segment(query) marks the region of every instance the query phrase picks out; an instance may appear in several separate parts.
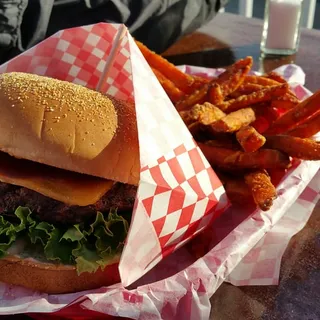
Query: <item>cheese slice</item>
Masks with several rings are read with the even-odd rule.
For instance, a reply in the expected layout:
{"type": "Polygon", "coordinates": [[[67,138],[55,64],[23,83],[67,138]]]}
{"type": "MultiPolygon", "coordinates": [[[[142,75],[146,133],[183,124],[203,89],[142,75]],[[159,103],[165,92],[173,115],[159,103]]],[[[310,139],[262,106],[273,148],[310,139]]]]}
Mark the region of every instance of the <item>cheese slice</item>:
{"type": "Polygon", "coordinates": [[[37,192],[43,195],[62,202],[68,205],[73,205],[86,206],[96,203],[105,193],[111,189],[114,183],[113,181],[77,173],[52,167],[27,160],[17,159],[5,153],[0,152],[0,181],[6,183],[24,187],[37,192]]]}

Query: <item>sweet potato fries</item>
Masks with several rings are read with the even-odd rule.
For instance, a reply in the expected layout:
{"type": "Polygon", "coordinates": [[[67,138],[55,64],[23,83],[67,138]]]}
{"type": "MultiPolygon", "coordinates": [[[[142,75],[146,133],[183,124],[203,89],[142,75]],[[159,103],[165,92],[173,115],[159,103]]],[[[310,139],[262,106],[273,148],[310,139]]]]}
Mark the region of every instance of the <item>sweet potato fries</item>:
{"type": "Polygon", "coordinates": [[[298,158],[304,160],[320,160],[320,144],[310,138],[320,131],[320,91],[304,101],[300,101],[282,76],[274,72],[258,76],[250,74],[252,66],[252,57],[247,57],[237,61],[217,77],[209,79],[185,74],[165,59],[151,51],[142,44],[138,43],[139,48],[154,71],[157,78],[181,116],[205,156],[220,178],[232,203],[236,204],[245,205],[251,202],[262,210],[269,210],[277,196],[275,185],[281,180],[278,171],[283,175],[290,166],[292,158],[298,158]]]}
{"type": "Polygon", "coordinates": [[[265,211],[270,209],[273,203],[273,201],[277,196],[276,190],[271,181],[267,171],[263,170],[256,170],[249,173],[245,174],[245,181],[251,191],[253,198],[255,202],[259,207],[261,209],[265,211]]]}
{"type": "Polygon", "coordinates": [[[260,134],[256,131],[256,129],[251,126],[246,126],[248,127],[243,127],[239,129],[236,133],[236,136],[237,140],[245,152],[252,152],[256,151],[262,147],[265,143],[266,140],[265,137],[260,134]]]}
{"type": "Polygon", "coordinates": [[[250,124],[251,123],[256,120],[254,110],[250,108],[244,108],[231,113],[220,119],[212,123],[211,126],[212,130],[216,132],[235,132],[239,130],[243,127],[250,124]]]}

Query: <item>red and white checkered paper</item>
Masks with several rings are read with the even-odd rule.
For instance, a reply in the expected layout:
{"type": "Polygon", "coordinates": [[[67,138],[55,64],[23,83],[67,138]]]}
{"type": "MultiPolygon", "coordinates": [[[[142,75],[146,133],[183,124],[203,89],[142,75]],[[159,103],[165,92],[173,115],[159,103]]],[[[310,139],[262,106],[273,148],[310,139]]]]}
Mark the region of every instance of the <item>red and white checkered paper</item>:
{"type": "Polygon", "coordinates": [[[193,139],[126,28],[122,25],[101,23],[93,25],[64,30],[58,33],[0,67],[0,73],[14,71],[30,72],[80,84],[92,89],[96,88],[101,79],[107,79],[101,86],[104,92],[126,100],[134,99],[135,103],[138,132],[141,168],[140,179],[131,225],[119,266],[122,283],[126,286],[137,280],[166,256],[181,246],[204,228],[224,211],[228,203],[224,188],[193,139]]]}
{"type": "MultiPolygon", "coordinates": [[[[42,319],[42,313],[58,312],[54,314],[70,319],[99,319],[103,319],[106,314],[144,320],[151,319],[184,319],[189,320],[210,318],[210,298],[223,281],[227,280],[237,285],[264,284],[273,284],[277,282],[281,257],[290,238],[304,226],[320,196],[320,174],[318,170],[320,166],[319,162],[302,162],[296,164],[281,182],[278,187],[279,196],[271,210],[267,213],[256,210],[242,212],[231,207],[215,220],[212,225],[190,243],[167,256],[129,288],[125,288],[121,283],[91,291],[59,295],[47,295],[14,286],[0,284],[0,314],[37,313],[38,319],[42,319]],[[194,256],[193,245],[199,246],[201,238],[207,240],[204,255],[199,259],[194,256]]],[[[140,203],[137,201],[136,205],[145,208],[163,207],[154,195],[158,189],[157,195],[168,192],[168,188],[154,187],[161,177],[159,173],[168,172],[170,160],[186,154],[185,148],[180,147],[168,152],[164,158],[155,156],[159,150],[151,149],[146,155],[152,165],[143,163],[142,175],[147,183],[141,184],[139,190],[146,190],[148,182],[155,192],[149,191],[151,200],[140,203]]],[[[289,80],[297,94],[302,98],[310,94],[304,87],[304,74],[299,67],[290,65],[277,70],[289,80]]],[[[134,220],[143,235],[142,240],[147,241],[157,233],[159,239],[166,236],[159,231],[146,235],[143,229],[148,227],[151,221],[158,221],[154,215],[139,214],[139,220],[136,213],[134,220]]],[[[171,120],[173,125],[180,125],[173,108],[166,108],[167,102],[163,102],[162,107],[154,111],[161,121],[171,120]],[[168,114],[163,114],[160,110],[166,110],[168,114]]],[[[145,70],[137,78],[146,79],[157,88],[156,92],[146,90],[142,91],[150,100],[150,92],[157,98],[161,88],[150,73],[145,70]]],[[[191,67],[181,67],[190,73],[212,76],[222,71],[191,67]]],[[[129,36],[129,41],[124,39],[129,46],[130,54],[136,54],[144,66],[144,62],[129,36]]],[[[168,185],[174,189],[178,182],[183,186],[183,178],[174,176],[168,185]]],[[[73,74],[73,81],[87,85],[80,72],[73,74]]],[[[147,127],[146,131],[151,133],[157,119],[150,117],[151,121],[144,123],[147,127]]],[[[59,63],[59,57],[68,51],[69,44],[61,48],[62,52],[50,58],[59,63]]],[[[113,78],[108,81],[110,91],[118,95],[113,78]]],[[[57,47],[61,33],[50,39],[52,47],[57,47]]],[[[28,52],[29,58],[24,58],[28,67],[32,64],[34,52],[28,52]]],[[[137,110],[138,123],[139,112],[146,112],[146,118],[150,116],[150,107],[140,110],[138,105],[137,110]]],[[[40,74],[46,74],[46,67],[34,62],[40,74]]],[[[70,33],[68,42],[73,43],[75,34],[70,33]]],[[[50,59],[45,59],[48,52],[44,50],[42,59],[50,63],[50,59]]],[[[86,65],[89,55],[88,51],[81,65],[86,65]]],[[[122,88],[121,97],[130,96],[130,89],[126,94],[122,88]]],[[[118,75],[126,70],[119,68],[113,73],[118,75]]],[[[135,232],[131,232],[128,243],[134,239],[135,232]]],[[[143,250],[134,252],[144,258],[143,250]]],[[[0,70],[2,72],[9,67],[10,62],[0,70]]],[[[168,139],[175,139],[171,130],[168,139]]],[[[122,48],[121,51],[125,57],[128,52],[122,48]]],[[[87,47],[89,52],[93,52],[95,44],[92,48],[87,47]]],[[[26,71],[22,62],[20,71],[26,71]]],[[[84,43],[77,43],[78,47],[82,47],[84,43]]],[[[98,79],[103,68],[99,68],[98,79]]],[[[198,163],[194,161],[196,173],[198,163]]],[[[95,85],[99,80],[93,77],[95,85]]],[[[135,88],[135,96],[137,91],[143,88],[135,88]]],[[[200,153],[201,164],[204,159],[200,153]]],[[[145,88],[150,88],[144,81],[145,88]]],[[[139,128],[139,135],[144,128],[139,128]]],[[[183,201],[191,201],[192,197],[183,201]]],[[[162,101],[168,101],[164,96],[162,101]]]]}

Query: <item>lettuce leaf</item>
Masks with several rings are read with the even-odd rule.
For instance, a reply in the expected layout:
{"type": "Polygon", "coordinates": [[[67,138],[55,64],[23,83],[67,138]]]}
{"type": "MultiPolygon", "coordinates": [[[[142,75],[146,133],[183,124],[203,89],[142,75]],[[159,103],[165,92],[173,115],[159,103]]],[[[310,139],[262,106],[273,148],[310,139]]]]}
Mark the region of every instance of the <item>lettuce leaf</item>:
{"type": "Polygon", "coordinates": [[[44,257],[48,260],[66,264],[75,264],[78,273],[87,272],[95,272],[99,267],[104,268],[110,260],[121,253],[129,228],[129,222],[117,213],[116,209],[112,209],[105,217],[101,212],[97,212],[95,220],[91,225],[77,224],[69,227],[63,226],[58,226],[45,222],[41,222],[36,219],[29,208],[23,207],[18,207],[14,213],[19,222],[15,223],[8,221],[5,217],[0,215],[0,258],[6,255],[7,251],[17,238],[23,239],[27,241],[29,247],[42,248],[44,257]]]}
{"type": "Polygon", "coordinates": [[[17,235],[25,229],[27,222],[27,217],[29,214],[30,210],[27,208],[19,207],[15,212],[16,217],[20,220],[20,224],[13,224],[8,221],[2,216],[0,216],[0,258],[4,257],[5,256],[7,251],[15,240],[17,239],[17,235]]]}
{"type": "Polygon", "coordinates": [[[29,222],[30,220],[31,225],[29,225],[29,236],[31,243],[35,244],[39,241],[44,247],[47,242],[50,236],[50,233],[54,230],[53,226],[46,222],[41,222],[37,224],[37,222],[33,220],[32,219],[29,214],[28,219],[29,222]]]}

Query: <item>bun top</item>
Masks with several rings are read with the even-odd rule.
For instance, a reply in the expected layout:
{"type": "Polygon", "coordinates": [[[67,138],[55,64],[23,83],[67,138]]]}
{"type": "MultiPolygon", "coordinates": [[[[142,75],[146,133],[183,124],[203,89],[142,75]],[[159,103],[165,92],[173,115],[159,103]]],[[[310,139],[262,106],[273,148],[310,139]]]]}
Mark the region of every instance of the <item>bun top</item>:
{"type": "Polygon", "coordinates": [[[138,139],[135,109],[132,103],[124,102],[78,85],[68,82],[31,74],[14,72],[0,74],[0,150],[8,153],[17,158],[22,158],[53,166],[59,168],[100,177],[129,184],[138,184],[140,171],[138,139]]]}

